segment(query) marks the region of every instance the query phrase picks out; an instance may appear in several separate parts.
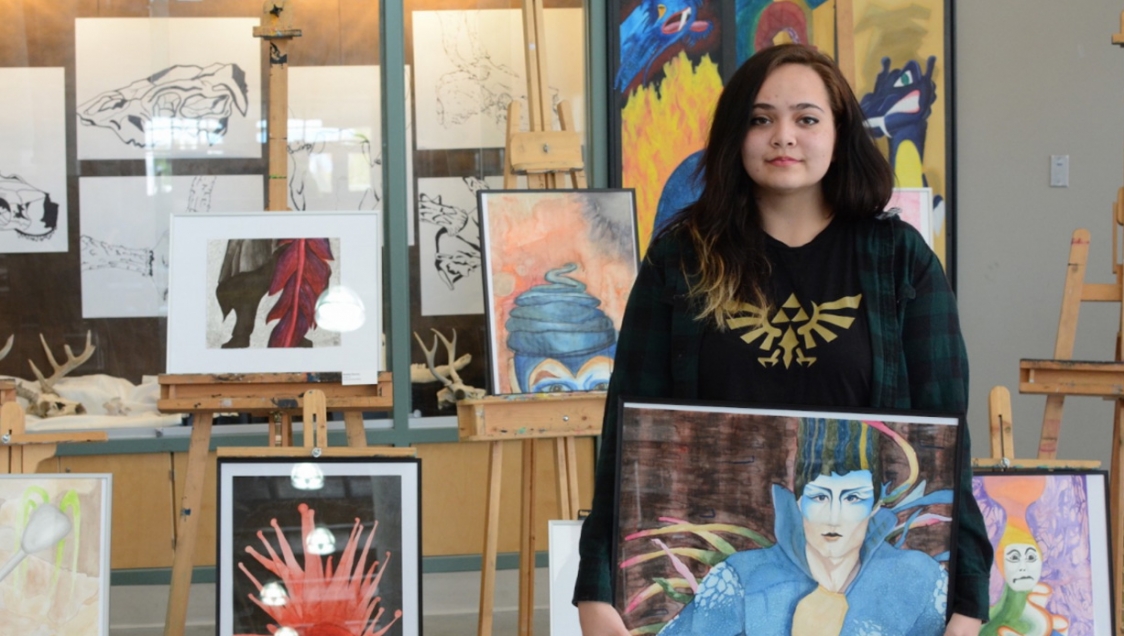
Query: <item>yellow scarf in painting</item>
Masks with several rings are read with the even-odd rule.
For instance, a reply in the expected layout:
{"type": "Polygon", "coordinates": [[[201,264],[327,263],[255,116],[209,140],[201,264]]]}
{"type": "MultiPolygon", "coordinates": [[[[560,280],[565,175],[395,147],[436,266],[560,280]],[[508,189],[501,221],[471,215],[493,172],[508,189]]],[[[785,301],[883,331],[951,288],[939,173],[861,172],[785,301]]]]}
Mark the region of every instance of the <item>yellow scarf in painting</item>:
{"type": "Polygon", "coordinates": [[[799,601],[793,617],[792,636],[838,636],[841,631],[844,619],[848,609],[847,599],[843,594],[831,592],[818,585],[814,591],[799,601]]]}

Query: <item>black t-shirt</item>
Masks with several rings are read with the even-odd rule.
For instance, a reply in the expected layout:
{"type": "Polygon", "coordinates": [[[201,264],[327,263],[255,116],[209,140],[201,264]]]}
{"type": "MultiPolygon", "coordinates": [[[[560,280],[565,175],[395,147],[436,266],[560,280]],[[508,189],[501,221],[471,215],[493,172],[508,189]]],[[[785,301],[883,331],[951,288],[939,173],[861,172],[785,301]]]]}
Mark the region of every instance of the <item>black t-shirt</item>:
{"type": "Polygon", "coordinates": [[[773,267],[768,289],[772,303],[765,321],[759,308],[746,304],[728,321],[728,328],[721,332],[712,325],[702,337],[699,366],[699,396],[703,400],[838,407],[868,407],[871,393],[872,359],[870,335],[860,281],[853,225],[835,218],[812,242],[793,248],[766,236],[766,255],[773,267]]]}

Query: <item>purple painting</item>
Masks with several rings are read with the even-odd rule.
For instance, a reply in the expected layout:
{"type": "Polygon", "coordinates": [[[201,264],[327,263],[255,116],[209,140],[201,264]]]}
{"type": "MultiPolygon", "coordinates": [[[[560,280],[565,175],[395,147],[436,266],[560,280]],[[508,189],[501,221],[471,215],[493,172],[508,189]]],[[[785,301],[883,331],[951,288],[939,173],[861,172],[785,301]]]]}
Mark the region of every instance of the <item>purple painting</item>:
{"type": "Polygon", "coordinates": [[[1074,636],[1110,633],[1111,627],[1108,594],[1108,554],[1103,474],[1048,474],[1007,473],[1001,474],[976,475],[973,480],[973,492],[983,513],[995,554],[990,583],[991,620],[980,634],[1026,633],[1035,626],[1074,636]]]}

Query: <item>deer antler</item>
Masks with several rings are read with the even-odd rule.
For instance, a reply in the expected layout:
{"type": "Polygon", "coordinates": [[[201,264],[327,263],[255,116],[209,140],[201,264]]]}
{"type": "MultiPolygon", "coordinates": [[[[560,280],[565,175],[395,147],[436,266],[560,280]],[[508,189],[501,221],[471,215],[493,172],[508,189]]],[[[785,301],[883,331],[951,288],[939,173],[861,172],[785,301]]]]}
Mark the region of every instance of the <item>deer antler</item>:
{"type": "Polygon", "coordinates": [[[4,347],[0,351],[0,360],[4,359],[10,352],[13,346],[14,342],[14,334],[8,337],[8,339],[4,347]]]}
{"type": "Polygon", "coordinates": [[[53,384],[86,361],[92,356],[96,349],[92,344],[92,333],[88,330],[85,349],[77,358],[68,344],[63,347],[68,358],[64,364],[59,365],[52,353],[44,337],[40,333],[40,338],[49,361],[54,369],[54,373],[49,378],[45,378],[33,362],[29,360],[29,364],[38,380],[43,391],[49,393],[56,393],[53,384]]]}
{"type": "MultiPolygon", "coordinates": [[[[454,384],[449,378],[439,373],[436,367],[435,358],[438,343],[436,335],[432,349],[427,348],[416,332],[412,333],[425,354],[427,366],[434,377],[441,381],[446,387],[450,387],[454,384]]],[[[440,335],[434,328],[435,334],[440,335]]],[[[448,367],[452,369],[452,363],[448,367]]],[[[455,370],[451,372],[455,375],[455,370]]]]}
{"type": "MultiPolygon", "coordinates": [[[[457,333],[455,327],[453,330],[453,338],[451,343],[442,333],[435,329],[432,329],[436,337],[440,339],[444,344],[448,353],[448,358],[450,362],[449,369],[449,375],[455,384],[462,385],[463,383],[456,370],[455,365],[451,363],[456,360],[456,351],[457,333]]],[[[435,341],[434,349],[436,349],[436,339],[435,341]]]]}

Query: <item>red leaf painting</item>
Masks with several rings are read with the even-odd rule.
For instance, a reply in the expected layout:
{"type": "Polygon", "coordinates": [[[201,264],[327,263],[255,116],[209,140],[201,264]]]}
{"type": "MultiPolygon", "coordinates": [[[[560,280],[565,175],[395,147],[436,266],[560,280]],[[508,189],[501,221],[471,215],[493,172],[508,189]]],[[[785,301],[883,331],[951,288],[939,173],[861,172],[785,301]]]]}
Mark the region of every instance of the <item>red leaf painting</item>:
{"type": "Polygon", "coordinates": [[[281,291],[281,297],[268,313],[267,322],[279,320],[270,335],[268,346],[273,348],[302,346],[305,334],[315,326],[315,303],[328,284],[332,269],[327,261],[334,261],[328,238],[311,239],[278,239],[276,266],[268,294],[272,296],[281,291]]]}

